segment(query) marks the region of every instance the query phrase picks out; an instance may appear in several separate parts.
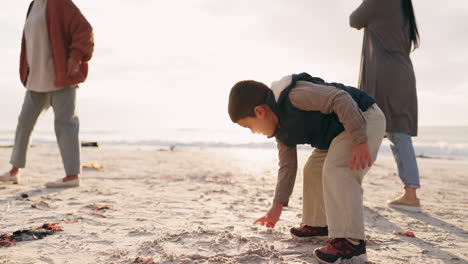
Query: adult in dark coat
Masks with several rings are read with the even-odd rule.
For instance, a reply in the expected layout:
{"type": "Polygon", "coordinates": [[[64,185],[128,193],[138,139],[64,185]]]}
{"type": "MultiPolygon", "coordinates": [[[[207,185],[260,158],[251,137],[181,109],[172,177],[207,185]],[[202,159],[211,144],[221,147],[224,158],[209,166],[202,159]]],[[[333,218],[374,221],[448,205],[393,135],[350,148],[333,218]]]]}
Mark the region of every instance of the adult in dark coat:
{"type": "Polygon", "coordinates": [[[359,30],[364,28],[364,36],[361,61],[359,88],[375,98],[379,106],[383,111],[386,117],[386,128],[387,136],[391,143],[391,147],[398,166],[399,175],[404,184],[405,194],[389,202],[390,206],[419,211],[420,207],[415,189],[420,188],[418,168],[411,137],[417,135],[418,121],[416,83],[410,55],[411,49],[419,47],[419,36],[411,0],[363,0],[362,4],[350,15],[350,26],[359,30]]]}

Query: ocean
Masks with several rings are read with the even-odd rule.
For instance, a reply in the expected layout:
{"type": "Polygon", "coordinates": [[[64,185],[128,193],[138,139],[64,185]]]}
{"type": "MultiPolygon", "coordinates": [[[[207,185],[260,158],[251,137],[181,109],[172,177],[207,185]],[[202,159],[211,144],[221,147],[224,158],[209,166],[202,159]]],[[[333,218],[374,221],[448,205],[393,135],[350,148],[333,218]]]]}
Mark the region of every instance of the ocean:
{"type": "MultiPolygon", "coordinates": [[[[82,129],[80,135],[82,141],[94,141],[104,146],[138,147],[149,148],[161,148],[165,149],[175,146],[181,148],[226,149],[241,149],[276,150],[276,145],[274,139],[268,139],[263,136],[250,134],[249,130],[240,128],[220,129],[185,128],[181,129],[157,128],[153,130],[124,131],[122,130],[90,130],[82,129]]],[[[421,157],[464,160],[468,160],[468,127],[419,127],[419,136],[413,138],[416,154],[421,157]]],[[[35,130],[32,137],[32,144],[56,144],[55,134],[52,129],[42,129],[35,130]]],[[[0,145],[12,145],[14,140],[14,130],[0,130],[0,145]]],[[[390,142],[385,139],[382,144],[379,155],[391,155],[390,142]]],[[[308,149],[308,146],[301,146],[300,149],[308,149]]]]}

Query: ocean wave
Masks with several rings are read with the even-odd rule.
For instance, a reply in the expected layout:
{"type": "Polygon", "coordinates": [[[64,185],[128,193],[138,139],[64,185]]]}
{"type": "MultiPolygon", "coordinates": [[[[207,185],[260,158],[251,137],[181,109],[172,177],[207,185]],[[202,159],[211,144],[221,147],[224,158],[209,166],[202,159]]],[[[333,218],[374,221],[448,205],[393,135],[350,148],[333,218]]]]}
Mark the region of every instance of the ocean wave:
{"type": "MultiPolygon", "coordinates": [[[[155,148],[167,148],[172,146],[194,148],[244,148],[273,150],[277,148],[275,140],[268,140],[262,137],[253,138],[257,141],[249,141],[249,138],[243,138],[236,134],[223,131],[202,131],[198,129],[180,129],[173,132],[161,133],[156,136],[152,135],[139,136],[129,133],[117,133],[109,131],[84,131],[80,132],[82,141],[98,141],[101,145],[118,146],[133,146],[155,148]]],[[[438,134],[422,136],[414,139],[414,144],[416,155],[423,157],[458,159],[468,159],[468,140],[460,134],[455,141],[453,136],[446,139],[448,140],[442,140],[443,131],[438,131],[438,134]]],[[[32,144],[56,144],[55,134],[51,131],[38,131],[34,133],[32,144]]],[[[14,131],[0,130],[0,145],[12,145],[14,140],[14,131]]],[[[379,152],[382,155],[391,155],[390,142],[385,139],[379,152]]],[[[310,147],[305,145],[297,147],[302,150],[310,149],[310,147]]]]}

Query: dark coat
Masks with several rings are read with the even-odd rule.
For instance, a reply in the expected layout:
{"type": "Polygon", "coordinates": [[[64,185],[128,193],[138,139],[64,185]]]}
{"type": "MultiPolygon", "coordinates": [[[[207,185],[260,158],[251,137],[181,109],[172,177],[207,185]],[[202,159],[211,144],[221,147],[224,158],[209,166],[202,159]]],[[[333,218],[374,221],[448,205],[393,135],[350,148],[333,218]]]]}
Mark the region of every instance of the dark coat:
{"type": "Polygon", "coordinates": [[[416,84],[412,63],[410,58],[411,46],[409,31],[409,24],[404,17],[400,0],[366,0],[350,15],[350,26],[358,29],[365,28],[362,52],[359,88],[375,98],[377,103],[386,116],[386,132],[393,132],[406,133],[413,136],[417,136],[418,120],[418,114],[416,84]]]}

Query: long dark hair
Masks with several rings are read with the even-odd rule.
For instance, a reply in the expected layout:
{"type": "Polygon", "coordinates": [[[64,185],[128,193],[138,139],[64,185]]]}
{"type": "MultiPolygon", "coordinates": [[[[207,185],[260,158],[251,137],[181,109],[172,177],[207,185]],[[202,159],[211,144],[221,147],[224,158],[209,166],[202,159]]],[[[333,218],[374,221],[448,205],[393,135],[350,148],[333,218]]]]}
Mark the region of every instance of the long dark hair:
{"type": "Polygon", "coordinates": [[[401,0],[401,4],[403,13],[405,17],[408,21],[410,26],[410,39],[413,44],[413,50],[419,47],[420,45],[420,39],[418,30],[416,20],[414,13],[413,5],[411,0],[401,0]]]}

